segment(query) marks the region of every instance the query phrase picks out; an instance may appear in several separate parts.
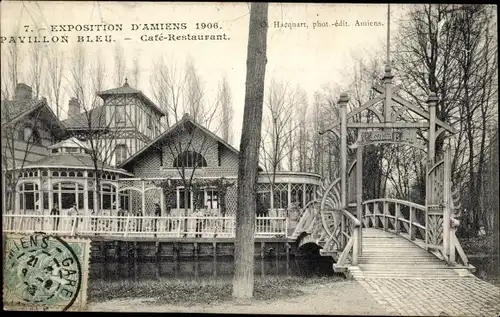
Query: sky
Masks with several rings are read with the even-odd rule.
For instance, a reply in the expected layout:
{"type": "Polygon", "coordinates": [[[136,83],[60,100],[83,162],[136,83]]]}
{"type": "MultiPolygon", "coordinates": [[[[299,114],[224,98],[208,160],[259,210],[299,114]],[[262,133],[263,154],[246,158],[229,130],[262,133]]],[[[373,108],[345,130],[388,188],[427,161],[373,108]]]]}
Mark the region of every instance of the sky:
{"type": "MultiPolygon", "coordinates": [[[[136,88],[151,97],[150,78],[153,67],[151,63],[161,55],[183,66],[188,55],[192,59],[207,91],[207,99],[214,100],[222,75],[227,77],[232,94],[234,114],[233,125],[233,145],[238,146],[243,116],[250,4],[244,3],[225,3],[97,2],[3,2],[1,5],[1,35],[5,42],[1,44],[2,66],[6,65],[5,58],[11,36],[31,36],[38,27],[41,36],[68,36],[69,43],[50,43],[45,45],[57,45],[69,56],[79,36],[111,35],[114,43],[84,43],[90,57],[98,51],[102,52],[104,60],[113,70],[115,42],[122,45],[127,65],[126,76],[131,77],[133,59],[139,57],[140,79],[136,88]],[[226,41],[142,41],[140,36],[173,35],[189,34],[226,34],[226,41]],[[75,25],[81,24],[122,24],[123,31],[103,32],[54,31],[50,25],[75,25]],[[186,23],[186,30],[142,31],[131,31],[131,24],[146,24],[151,23],[186,23]],[[196,30],[196,23],[217,23],[219,29],[196,30]],[[18,26],[21,32],[16,34],[18,26]]],[[[314,92],[327,83],[343,84],[345,72],[350,66],[352,55],[362,52],[373,52],[385,49],[386,38],[387,4],[302,4],[269,4],[267,50],[266,83],[272,79],[288,82],[292,87],[299,86],[303,88],[311,101],[314,92]],[[296,23],[308,27],[284,28],[274,28],[275,23],[296,23]],[[374,22],[379,26],[355,26],[357,22],[374,22]],[[348,26],[332,26],[335,22],[348,24],[348,26]]],[[[391,10],[391,33],[397,30],[396,20],[408,6],[392,5],[391,10]]],[[[20,45],[22,54],[26,54],[34,45],[26,43],[20,45]]],[[[64,91],[62,104],[66,106],[70,96],[64,91]]],[[[23,75],[21,79],[29,84],[30,79],[23,75]]],[[[115,88],[117,83],[110,83],[108,88],[115,88]]],[[[66,108],[63,112],[64,120],[66,108]]]]}

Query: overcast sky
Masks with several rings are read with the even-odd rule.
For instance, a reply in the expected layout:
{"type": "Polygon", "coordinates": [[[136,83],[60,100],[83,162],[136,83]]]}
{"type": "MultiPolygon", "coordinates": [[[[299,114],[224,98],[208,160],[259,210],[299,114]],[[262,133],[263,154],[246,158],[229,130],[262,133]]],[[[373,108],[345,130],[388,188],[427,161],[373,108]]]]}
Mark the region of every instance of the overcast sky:
{"type": "MultiPolygon", "coordinates": [[[[24,32],[23,24],[46,29],[43,34],[53,36],[70,35],[70,44],[47,44],[58,45],[69,53],[76,41],[76,35],[100,35],[111,34],[114,40],[123,46],[129,78],[134,57],[138,56],[141,72],[138,88],[151,97],[149,80],[153,62],[161,53],[183,65],[187,56],[191,56],[198,72],[207,88],[209,100],[215,98],[217,87],[222,76],[227,76],[232,92],[234,115],[233,129],[236,146],[239,141],[243,114],[249,15],[249,3],[155,3],[69,2],[1,2],[1,36],[7,37],[16,35],[17,20],[21,28],[21,36],[33,35],[24,32]],[[140,40],[140,36],[160,34],[224,34],[231,39],[224,41],[167,41],[145,42],[140,40]],[[71,24],[103,24],[123,24],[123,32],[51,32],[48,25],[71,24]],[[177,31],[130,31],[131,23],[164,23],[169,22],[187,22],[187,30],[177,31]],[[222,28],[216,31],[205,30],[197,31],[194,25],[198,22],[217,22],[222,28]]],[[[272,78],[289,81],[290,85],[303,87],[311,100],[314,92],[327,82],[343,84],[342,74],[349,65],[353,52],[384,50],[386,39],[387,4],[270,4],[266,77],[268,83],[272,78]],[[274,28],[274,21],[285,22],[306,23],[309,28],[274,28]],[[313,29],[314,23],[321,22],[333,23],[344,19],[350,26],[346,27],[321,27],[313,29]],[[355,26],[355,20],[381,22],[382,26],[355,26]]],[[[86,43],[89,54],[102,50],[109,70],[113,69],[114,44],[104,43],[86,43]]],[[[391,6],[392,17],[396,20],[404,9],[400,6],[391,6]]],[[[5,62],[4,58],[9,44],[5,43],[1,46],[2,66],[5,62]]],[[[65,93],[62,100],[65,106],[70,96],[65,93]]],[[[30,48],[30,44],[19,44],[24,51],[30,48]]],[[[395,21],[390,25],[394,31],[397,27],[395,21]]],[[[29,83],[29,78],[22,77],[22,81],[29,83]]],[[[109,88],[117,86],[113,82],[109,88]]]]}

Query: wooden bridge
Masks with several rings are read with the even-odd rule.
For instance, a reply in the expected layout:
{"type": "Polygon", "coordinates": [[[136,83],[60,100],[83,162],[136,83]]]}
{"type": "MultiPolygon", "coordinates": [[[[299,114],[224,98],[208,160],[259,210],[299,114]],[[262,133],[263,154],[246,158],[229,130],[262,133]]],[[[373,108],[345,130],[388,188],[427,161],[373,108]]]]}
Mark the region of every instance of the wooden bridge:
{"type": "MultiPolygon", "coordinates": [[[[298,248],[303,248],[312,243],[321,247],[320,253],[324,256],[331,256],[335,261],[334,270],[358,278],[368,277],[389,278],[459,278],[464,271],[474,271],[474,267],[469,264],[466,256],[455,234],[454,220],[452,217],[447,223],[443,219],[452,215],[425,206],[401,200],[385,198],[364,201],[361,206],[361,219],[357,218],[353,212],[339,208],[339,179],[330,184],[324,184],[321,189],[323,192],[318,194],[319,199],[311,202],[304,211],[294,232],[289,238],[297,239],[298,248]]],[[[358,209],[356,205],[350,205],[351,210],[358,209]]]]}

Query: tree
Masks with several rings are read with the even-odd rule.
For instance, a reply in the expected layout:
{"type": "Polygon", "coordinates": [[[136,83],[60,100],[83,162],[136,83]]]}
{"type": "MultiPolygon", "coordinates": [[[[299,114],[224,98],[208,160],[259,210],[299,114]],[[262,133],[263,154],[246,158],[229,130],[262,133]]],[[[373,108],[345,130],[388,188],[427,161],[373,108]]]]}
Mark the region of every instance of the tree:
{"type": "Polygon", "coordinates": [[[14,200],[20,176],[18,172],[23,169],[27,163],[31,163],[34,159],[29,155],[35,145],[39,145],[40,137],[36,129],[39,125],[39,118],[43,108],[39,105],[32,113],[22,120],[16,120],[18,112],[16,108],[21,105],[6,100],[2,102],[2,127],[1,131],[2,149],[2,171],[5,189],[7,195],[4,203],[5,211],[10,210],[14,210],[15,206],[14,200]],[[31,127],[29,134],[24,131],[26,127],[31,127]],[[21,156],[15,154],[20,150],[21,156]],[[24,135],[21,141],[19,135],[24,135]]]}
{"type": "MultiPolygon", "coordinates": [[[[479,200],[482,189],[486,150],[490,141],[487,136],[487,125],[495,120],[497,100],[497,39],[494,31],[495,11],[492,6],[478,5],[456,5],[441,4],[416,6],[409,14],[409,18],[400,24],[400,33],[397,38],[397,50],[395,55],[396,67],[402,80],[404,93],[423,109],[427,108],[425,101],[430,92],[436,92],[440,98],[436,108],[437,118],[456,127],[458,133],[449,139],[444,132],[436,141],[436,155],[440,154],[447,141],[453,154],[452,160],[453,182],[456,186],[461,187],[462,197],[462,206],[469,210],[473,231],[478,230],[485,211],[479,200]]],[[[425,188],[423,184],[419,188],[425,188]]]]}
{"type": "Polygon", "coordinates": [[[104,87],[106,70],[105,65],[101,60],[100,54],[97,54],[97,58],[92,64],[88,61],[86,52],[84,46],[80,45],[75,47],[71,66],[69,70],[70,74],[68,81],[68,93],[75,98],[74,102],[78,103],[80,111],[83,115],[77,116],[72,119],[79,127],[75,129],[70,129],[70,135],[76,137],[76,139],[85,141],[87,145],[87,152],[91,159],[93,164],[94,171],[93,210],[97,213],[100,209],[101,176],[104,172],[105,164],[109,164],[114,154],[116,136],[120,133],[119,128],[114,127],[114,112],[107,121],[105,107],[101,105],[99,98],[97,94],[104,87]]]}
{"type": "Polygon", "coordinates": [[[247,67],[244,114],[242,133],[240,145],[240,150],[237,193],[238,199],[236,218],[235,259],[235,271],[233,281],[233,297],[240,298],[251,298],[253,294],[254,272],[254,237],[256,206],[255,187],[257,178],[259,151],[261,132],[264,93],[265,71],[267,60],[266,54],[267,44],[268,14],[268,3],[252,3],[250,10],[249,35],[247,52],[247,67]]]}
{"type": "Polygon", "coordinates": [[[227,79],[224,75],[219,86],[218,97],[218,107],[221,113],[220,120],[220,124],[222,131],[222,139],[230,144],[232,140],[232,129],[231,129],[233,117],[233,113],[231,91],[227,79]]]}
{"type": "Polygon", "coordinates": [[[115,65],[115,69],[114,76],[115,74],[116,85],[119,86],[123,85],[125,74],[125,67],[126,69],[124,54],[122,45],[116,42],[115,46],[114,59],[115,65]]]}
{"type": "MultiPolygon", "coordinates": [[[[183,71],[175,61],[168,65],[165,63],[165,59],[162,55],[155,63],[154,71],[151,76],[150,81],[154,97],[167,113],[167,123],[164,128],[171,129],[169,138],[155,145],[157,152],[166,149],[167,160],[173,162],[180,178],[179,184],[184,187],[183,197],[184,211],[185,216],[189,211],[189,192],[195,190],[195,176],[198,169],[204,166],[204,157],[214,144],[204,129],[209,129],[217,112],[217,101],[211,105],[207,103],[205,96],[205,88],[201,79],[197,73],[193,62],[189,57],[186,62],[186,67],[183,71]]],[[[183,224],[187,227],[187,218],[183,224]]],[[[217,131],[218,127],[214,127],[213,131],[217,131]]]]}
{"type": "MultiPolygon", "coordinates": [[[[261,140],[261,147],[260,156],[264,166],[268,174],[272,196],[274,197],[274,192],[276,172],[282,170],[283,165],[291,153],[293,154],[294,147],[293,142],[293,134],[299,125],[293,119],[293,115],[297,97],[297,92],[289,88],[288,83],[280,83],[272,80],[267,96],[265,105],[268,114],[265,126],[261,140]]],[[[274,209],[273,199],[271,201],[271,210],[274,209]]]]}
{"type": "Polygon", "coordinates": [[[173,61],[168,65],[165,60],[170,60],[162,55],[157,60],[153,62],[153,71],[150,78],[150,83],[153,96],[157,103],[163,109],[166,114],[164,124],[167,128],[180,121],[186,109],[182,106],[184,102],[183,98],[188,81],[187,73],[182,71],[178,65],[173,61]]]}
{"type": "Polygon", "coordinates": [[[49,97],[48,99],[55,109],[56,116],[61,120],[61,94],[63,74],[65,70],[64,63],[64,58],[63,51],[59,49],[54,45],[50,50],[48,54],[46,54],[46,62],[47,68],[46,77],[46,89],[48,92],[49,97]]]}

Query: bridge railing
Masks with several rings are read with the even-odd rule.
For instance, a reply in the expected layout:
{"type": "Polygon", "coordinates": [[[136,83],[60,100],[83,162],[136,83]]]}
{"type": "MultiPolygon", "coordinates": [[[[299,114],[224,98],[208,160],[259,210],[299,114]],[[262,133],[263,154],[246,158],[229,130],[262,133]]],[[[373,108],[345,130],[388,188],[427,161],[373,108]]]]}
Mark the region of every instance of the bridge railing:
{"type": "Polygon", "coordinates": [[[360,239],[361,221],[348,211],[347,210],[339,209],[340,210],[328,211],[323,212],[332,214],[332,223],[328,225],[330,234],[323,247],[323,254],[330,252],[335,252],[339,255],[335,265],[336,270],[345,266],[350,258],[350,265],[358,265],[358,257],[360,253],[360,239]]]}
{"type": "Polygon", "coordinates": [[[426,242],[426,207],[422,205],[402,200],[386,198],[368,200],[363,202],[363,215],[362,219],[364,227],[370,227],[393,231],[417,243],[425,246],[426,242]]]}
{"type": "MultiPolygon", "coordinates": [[[[3,215],[3,232],[10,233],[23,233],[44,232],[48,234],[72,236],[73,235],[120,237],[196,237],[203,238],[222,237],[231,238],[235,236],[235,216],[221,217],[177,217],[101,216],[68,216],[46,215],[3,215]]],[[[287,237],[287,217],[257,217],[255,225],[255,237],[287,237]]]]}

